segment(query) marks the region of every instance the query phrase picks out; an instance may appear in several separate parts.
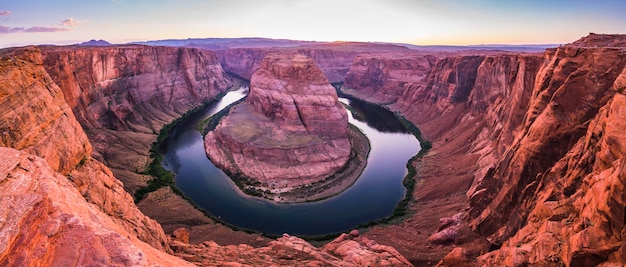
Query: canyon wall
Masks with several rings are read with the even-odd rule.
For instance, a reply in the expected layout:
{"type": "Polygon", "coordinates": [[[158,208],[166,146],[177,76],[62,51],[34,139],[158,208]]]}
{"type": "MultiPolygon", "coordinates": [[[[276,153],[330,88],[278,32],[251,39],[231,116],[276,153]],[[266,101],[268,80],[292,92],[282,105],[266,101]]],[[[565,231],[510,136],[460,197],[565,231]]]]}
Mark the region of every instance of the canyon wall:
{"type": "MultiPolygon", "coordinates": [[[[133,258],[120,258],[131,263],[135,261],[150,262],[136,253],[154,254],[156,258],[167,257],[164,252],[169,251],[168,240],[159,224],[142,214],[132,202],[132,197],[124,190],[122,185],[103,164],[90,158],[91,144],[64,98],[63,92],[43,68],[41,54],[39,48],[29,48],[3,50],[0,66],[0,108],[5,109],[0,117],[3,133],[2,146],[21,150],[4,149],[2,155],[7,157],[1,161],[7,165],[2,167],[3,174],[2,195],[4,218],[11,218],[11,223],[3,224],[4,250],[1,262],[19,261],[25,264],[33,260],[41,260],[42,264],[51,261],[73,261],[97,252],[80,251],[79,247],[98,249],[105,255],[113,257],[126,250],[116,251],[115,247],[98,247],[105,239],[129,245],[128,251],[133,258]],[[78,246],[75,252],[64,254],[59,251],[38,259],[28,257],[28,252],[36,252],[41,244],[48,244],[50,251],[56,251],[55,247],[75,242],[78,246]],[[22,256],[13,258],[14,253],[22,256]],[[18,212],[25,209],[30,212],[18,212]],[[30,236],[25,239],[18,236],[30,236]]],[[[85,264],[98,259],[86,258],[85,264]]]]}
{"type": "Polygon", "coordinates": [[[84,157],[88,157],[92,149],[87,137],[76,120],[72,111],[64,99],[62,90],[54,82],[42,66],[41,54],[38,49],[32,48],[4,51],[0,64],[0,85],[2,89],[0,96],[0,146],[17,148],[43,157],[53,169],[67,175],[84,157]]]}
{"type": "Polygon", "coordinates": [[[367,53],[359,54],[353,61],[349,70],[346,74],[343,91],[347,93],[357,95],[362,98],[371,102],[382,103],[389,103],[396,102],[401,95],[406,85],[421,82],[440,56],[433,53],[406,52],[402,53],[391,53],[387,54],[373,53],[367,53]]]}
{"type": "MultiPolygon", "coordinates": [[[[623,120],[626,56],[623,35],[591,35],[576,42],[546,51],[543,55],[498,53],[489,55],[473,54],[444,57],[437,62],[422,81],[408,84],[398,102],[390,106],[417,124],[426,138],[433,141],[433,148],[424,160],[436,158],[444,160],[437,165],[451,167],[436,173],[450,173],[448,179],[453,179],[455,169],[469,171],[463,182],[468,202],[467,223],[491,245],[480,251],[469,247],[454,249],[441,265],[491,265],[590,266],[605,262],[626,262],[624,220],[626,197],[624,193],[624,151],[623,120]],[[445,165],[445,159],[437,156],[443,154],[456,155],[454,165],[445,165]],[[468,255],[486,254],[474,260],[468,255]]],[[[375,82],[363,86],[381,87],[375,82]]],[[[361,96],[358,91],[352,90],[353,95],[361,96]]]]}
{"type": "MultiPolygon", "coordinates": [[[[312,265],[353,266],[380,263],[410,266],[408,262],[391,247],[379,245],[356,234],[344,235],[322,248],[317,248],[298,238],[285,236],[263,248],[255,249],[249,246],[219,246],[213,242],[197,245],[186,244],[190,235],[184,230],[175,231],[172,238],[165,235],[160,225],[140,212],[120,182],[105,165],[91,157],[90,134],[84,133],[77,119],[86,120],[92,115],[95,120],[82,122],[87,131],[92,131],[87,126],[117,125],[124,129],[130,124],[100,124],[100,114],[94,112],[100,101],[81,94],[76,98],[65,96],[72,88],[60,88],[44,67],[41,49],[50,51],[51,47],[38,47],[0,50],[0,128],[2,132],[0,147],[0,216],[3,220],[0,226],[0,265],[35,266],[97,265],[116,266],[192,266],[191,262],[201,265],[221,265],[236,262],[257,265],[292,265],[305,261],[312,265]]],[[[54,48],[72,54],[90,54],[94,48],[54,48]]],[[[124,117],[117,113],[114,117],[127,122],[147,114],[135,114],[124,117]]],[[[76,77],[95,75],[99,73],[81,73],[74,69],[70,74],[76,77]]],[[[110,94],[126,95],[125,88],[112,88],[110,94]]],[[[99,94],[94,88],[79,87],[88,90],[91,96],[99,94]]],[[[59,70],[76,67],[77,63],[72,66],[60,64],[59,70]]],[[[141,91],[151,88],[129,88],[141,91]]],[[[124,103],[120,96],[116,103],[124,103]]],[[[110,134],[117,130],[107,129],[110,134]]],[[[172,111],[167,107],[162,109],[172,111]]]]}
{"type": "Polygon", "coordinates": [[[117,178],[121,179],[129,192],[133,192],[149,178],[138,174],[146,165],[149,148],[162,126],[172,121],[188,111],[212,99],[230,87],[232,83],[229,77],[225,75],[214,53],[191,48],[154,47],[134,45],[125,46],[76,48],[70,47],[47,47],[43,49],[43,65],[54,81],[63,91],[66,101],[87,133],[95,151],[93,156],[113,169],[117,178]]]}
{"type": "Polygon", "coordinates": [[[357,55],[364,53],[399,51],[406,52],[410,51],[406,47],[388,44],[359,43],[345,42],[336,42],[320,45],[306,45],[290,47],[272,48],[274,47],[258,48],[234,48],[215,51],[225,71],[236,75],[245,79],[250,80],[253,73],[257,70],[265,56],[269,53],[285,52],[302,54],[312,58],[316,64],[320,67],[330,83],[336,83],[343,82],[347,72],[349,71],[357,55]]]}

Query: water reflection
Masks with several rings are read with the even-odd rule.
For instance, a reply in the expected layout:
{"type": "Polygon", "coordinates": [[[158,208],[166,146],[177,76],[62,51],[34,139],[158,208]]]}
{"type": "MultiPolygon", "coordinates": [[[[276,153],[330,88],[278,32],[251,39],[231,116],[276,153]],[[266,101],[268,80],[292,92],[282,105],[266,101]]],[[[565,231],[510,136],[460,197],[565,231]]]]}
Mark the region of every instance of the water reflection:
{"type": "Polygon", "coordinates": [[[281,204],[243,194],[225,174],[211,163],[205,155],[202,137],[196,128],[198,123],[244,96],[247,88],[227,94],[219,103],[195,114],[181,123],[173,130],[164,159],[164,165],[176,172],[176,186],[198,205],[213,215],[233,225],[272,234],[286,233],[301,235],[317,235],[349,230],[362,223],[383,218],[391,214],[398,202],[404,197],[405,189],[401,184],[406,172],[405,163],[420,150],[419,143],[390,112],[374,105],[353,100],[349,101],[359,115],[361,121],[356,119],[349,113],[351,123],[361,129],[371,142],[371,150],[367,166],[355,184],[337,196],[316,202],[292,204],[281,204]]]}
{"type": "Polygon", "coordinates": [[[409,133],[404,125],[396,118],[394,113],[377,105],[373,104],[357,99],[350,99],[342,98],[339,100],[344,103],[349,104],[352,110],[356,114],[353,114],[356,120],[367,123],[367,125],[381,132],[388,133],[409,133]]]}

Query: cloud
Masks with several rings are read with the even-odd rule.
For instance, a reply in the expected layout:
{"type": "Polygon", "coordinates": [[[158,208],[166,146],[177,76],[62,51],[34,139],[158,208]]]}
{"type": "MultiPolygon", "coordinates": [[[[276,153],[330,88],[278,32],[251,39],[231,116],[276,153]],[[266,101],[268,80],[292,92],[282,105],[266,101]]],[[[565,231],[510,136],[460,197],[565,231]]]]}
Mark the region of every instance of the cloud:
{"type": "Polygon", "coordinates": [[[0,34],[13,33],[17,33],[24,32],[29,33],[50,32],[57,32],[68,31],[71,29],[59,27],[49,27],[35,26],[27,28],[21,27],[10,27],[2,25],[0,25],[0,34]]]}
{"type": "Polygon", "coordinates": [[[67,27],[71,27],[71,28],[76,26],[81,23],[82,23],[82,21],[74,19],[75,18],[69,18],[61,21],[61,25],[67,27]]]}
{"type": "Polygon", "coordinates": [[[0,11],[0,16],[4,16],[9,15],[13,12],[9,11],[0,11]]]}
{"type": "Polygon", "coordinates": [[[22,31],[25,32],[57,32],[68,31],[71,29],[59,27],[49,27],[35,26],[33,27],[27,28],[22,31]]]}

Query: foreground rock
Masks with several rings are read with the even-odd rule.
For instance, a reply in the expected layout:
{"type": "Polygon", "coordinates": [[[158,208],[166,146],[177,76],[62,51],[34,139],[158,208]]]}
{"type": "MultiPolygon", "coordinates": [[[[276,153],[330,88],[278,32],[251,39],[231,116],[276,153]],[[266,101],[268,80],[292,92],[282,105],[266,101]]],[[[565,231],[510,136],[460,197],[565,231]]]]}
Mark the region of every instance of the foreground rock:
{"type": "Polygon", "coordinates": [[[310,58],[296,54],[273,54],[266,57],[251,79],[250,92],[246,101],[232,108],[229,114],[222,119],[218,126],[205,136],[205,147],[207,154],[215,164],[233,174],[252,178],[268,190],[282,190],[322,181],[343,167],[350,157],[351,146],[349,138],[347,111],[338,100],[335,90],[310,58]]]}
{"type": "Polygon", "coordinates": [[[172,246],[176,255],[188,261],[201,266],[343,266],[347,267],[354,266],[413,266],[392,247],[381,245],[366,238],[352,236],[344,234],[322,247],[318,248],[299,238],[285,234],[280,238],[269,243],[267,247],[255,248],[247,245],[229,246],[220,246],[210,240],[200,245],[189,245],[180,241],[173,242],[172,246]]]}
{"type": "Polygon", "coordinates": [[[192,266],[190,264],[153,247],[139,240],[134,233],[123,228],[110,216],[101,211],[97,205],[89,204],[68,178],[57,173],[49,167],[46,161],[33,155],[10,148],[0,148],[0,217],[4,220],[0,227],[0,265],[7,266],[81,266],[96,265],[119,266],[192,266]]]}

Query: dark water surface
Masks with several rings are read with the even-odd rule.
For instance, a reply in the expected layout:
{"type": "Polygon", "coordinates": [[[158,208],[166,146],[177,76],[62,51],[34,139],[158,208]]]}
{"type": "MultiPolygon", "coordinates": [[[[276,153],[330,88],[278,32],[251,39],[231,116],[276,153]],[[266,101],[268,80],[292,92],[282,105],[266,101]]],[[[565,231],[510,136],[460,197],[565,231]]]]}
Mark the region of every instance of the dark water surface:
{"type": "Polygon", "coordinates": [[[341,98],[343,103],[349,103],[358,114],[358,120],[350,116],[350,122],[362,130],[372,143],[367,166],[355,184],[337,196],[316,202],[292,204],[280,204],[267,200],[243,194],[231,180],[206,157],[201,134],[195,127],[198,123],[244,96],[247,88],[236,91],[230,92],[218,103],[202,110],[177,125],[168,139],[163,164],[166,169],[173,171],[176,175],[176,186],[198,205],[213,215],[232,225],[271,234],[319,235],[349,230],[363,223],[383,218],[391,215],[395,207],[404,196],[405,190],[402,181],[407,171],[405,166],[408,160],[421,149],[418,140],[405,129],[392,113],[375,105],[341,98]]]}

